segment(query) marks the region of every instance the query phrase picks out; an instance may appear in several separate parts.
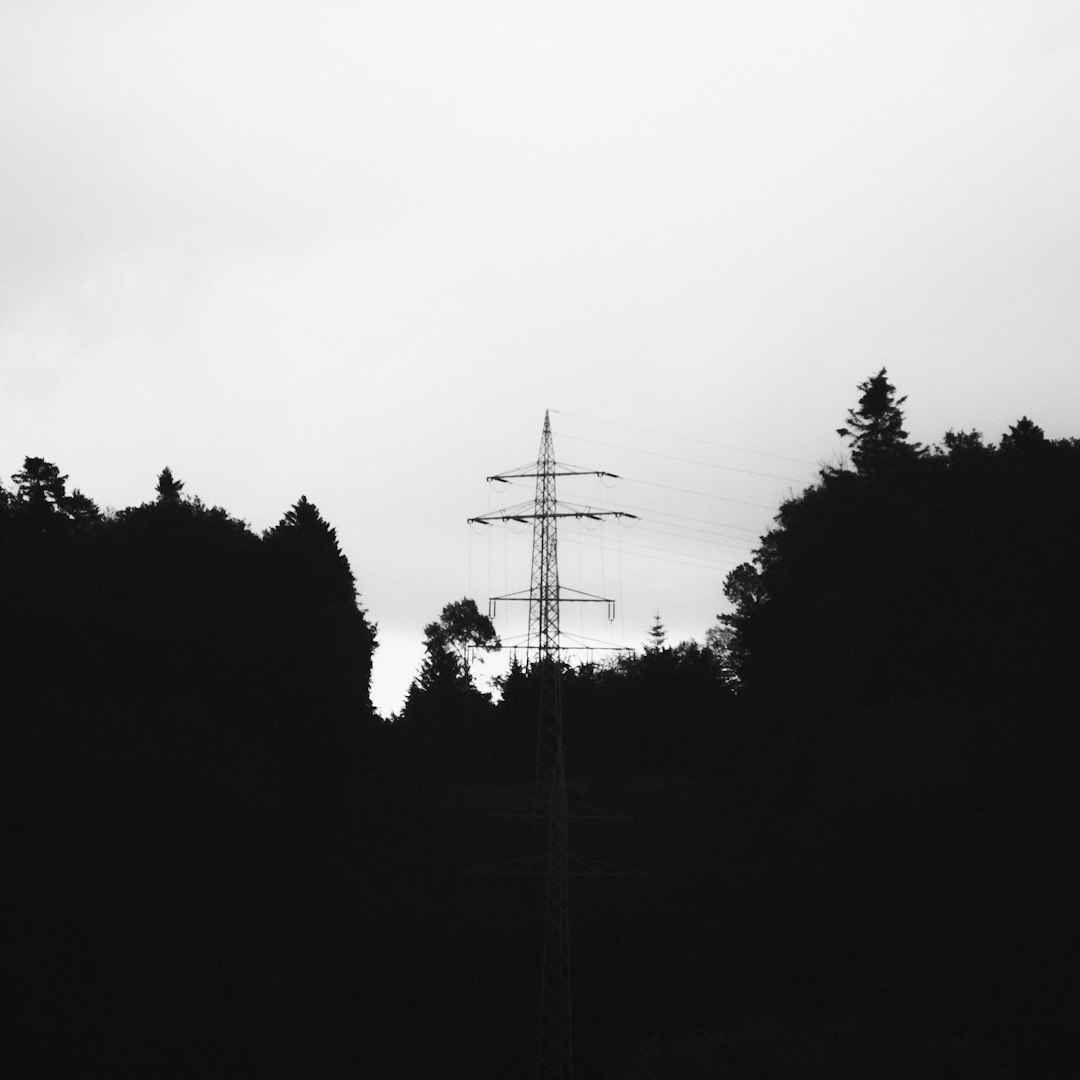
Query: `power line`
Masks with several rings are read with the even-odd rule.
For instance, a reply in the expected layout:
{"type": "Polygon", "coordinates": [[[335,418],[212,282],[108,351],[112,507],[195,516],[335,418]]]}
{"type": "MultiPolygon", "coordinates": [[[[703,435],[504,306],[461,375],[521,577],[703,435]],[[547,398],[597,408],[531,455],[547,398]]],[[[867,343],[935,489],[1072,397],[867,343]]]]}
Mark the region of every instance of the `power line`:
{"type": "Polygon", "coordinates": [[[634,527],[634,532],[642,532],[686,540],[692,543],[707,544],[722,548],[741,550],[750,550],[748,541],[732,537],[724,538],[731,540],[736,540],[738,543],[724,543],[715,534],[709,533],[704,530],[686,530],[699,533],[702,539],[680,533],[662,529],[653,529],[638,525],[634,527]]]}
{"type": "MultiPolygon", "coordinates": [[[[738,547],[746,550],[755,542],[746,537],[733,536],[715,531],[676,524],[672,522],[654,520],[644,515],[648,512],[644,511],[636,517],[638,522],[627,527],[632,532],[646,532],[683,539],[692,543],[709,544],[720,547],[738,547]],[[661,528],[647,528],[643,523],[647,523],[661,528]]],[[[602,530],[595,526],[591,527],[584,523],[584,531],[581,535],[596,534],[602,530]]]]}
{"type": "Polygon", "coordinates": [[[801,482],[799,478],[783,476],[709,462],[698,459],[692,459],[670,454],[648,450],[577,436],[570,435],[560,432],[560,439],[583,442],[684,463],[702,466],[715,469],[792,483],[797,483],[801,482]]]}
{"type": "Polygon", "coordinates": [[[741,526],[726,522],[715,522],[710,519],[704,519],[677,514],[666,511],[631,506],[624,504],[619,504],[622,509],[636,512],[643,519],[650,515],[678,520],[694,522],[700,524],[713,525],[723,528],[743,532],[758,534],[760,529],[752,527],[741,526]]]}
{"type": "MultiPolygon", "coordinates": [[[[742,564],[734,561],[702,555],[687,554],[686,558],[674,558],[671,549],[627,541],[621,541],[621,547],[635,549],[627,553],[633,558],[647,558],[658,561],[663,561],[691,568],[716,571],[721,566],[734,567],[742,564]],[[643,551],[661,552],[661,555],[649,555],[639,554],[643,551]]],[[[602,549],[603,545],[579,538],[581,546],[598,550],[602,549]]]]}
{"type": "MultiPolygon", "coordinates": [[[[622,428],[629,430],[716,447],[789,462],[815,466],[819,463],[805,459],[800,459],[707,440],[620,423],[552,409],[555,414],[587,422],[622,428]]],[[[565,438],[570,436],[561,435],[565,438]]]]}
{"type": "Polygon", "coordinates": [[[704,498],[776,512],[777,506],[764,505],[742,500],[733,499],[709,493],[671,486],[655,482],[640,480],[624,476],[623,481],[627,483],[635,483],[674,492],[693,495],[697,497],[704,498]]]}

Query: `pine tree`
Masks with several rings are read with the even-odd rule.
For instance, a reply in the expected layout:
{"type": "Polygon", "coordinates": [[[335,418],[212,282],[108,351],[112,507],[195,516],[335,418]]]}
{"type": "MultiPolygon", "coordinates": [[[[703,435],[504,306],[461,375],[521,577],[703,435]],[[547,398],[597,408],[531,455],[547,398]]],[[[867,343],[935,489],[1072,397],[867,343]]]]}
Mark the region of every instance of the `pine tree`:
{"type": "Polygon", "coordinates": [[[323,599],[335,599],[353,605],[356,595],[355,580],[346,557],[340,548],[335,531],[322,517],[317,507],[302,495],[298,502],[286,512],[278,525],[268,531],[264,537],[277,560],[280,571],[292,592],[323,599]]]}
{"type": "Polygon", "coordinates": [[[648,632],[650,641],[646,648],[646,653],[656,653],[660,652],[665,648],[667,633],[658,611],[648,632]]]}
{"type": "Polygon", "coordinates": [[[175,479],[170,469],[167,465],[158,476],[156,487],[159,503],[172,505],[180,502],[184,483],[175,479]]]}
{"type": "Polygon", "coordinates": [[[908,432],[903,428],[904,417],[901,407],[907,399],[906,395],[896,400],[895,387],[887,380],[886,369],[882,368],[877,374],[858,386],[861,393],[857,409],[850,409],[848,413],[848,426],[836,429],[838,434],[851,441],[851,456],[857,472],[861,475],[867,475],[878,471],[887,464],[920,456],[924,451],[921,445],[908,443],[908,432]]]}
{"type": "Polygon", "coordinates": [[[17,496],[20,501],[32,507],[56,506],[62,503],[66,494],[67,475],[61,475],[57,466],[41,458],[26,456],[23,469],[13,474],[12,478],[17,486],[17,496]]]}
{"type": "Polygon", "coordinates": [[[278,525],[264,533],[264,544],[284,615],[292,627],[302,629],[293,651],[298,667],[306,667],[309,677],[316,671],[326,687],[346,688],[344,696],[370,710],[371,657],[376,646],[376,628],[358,605],[355,577],[337,539],[336,530],[325,521],[316,506],[303,496],[286,512],[278,525]]]}

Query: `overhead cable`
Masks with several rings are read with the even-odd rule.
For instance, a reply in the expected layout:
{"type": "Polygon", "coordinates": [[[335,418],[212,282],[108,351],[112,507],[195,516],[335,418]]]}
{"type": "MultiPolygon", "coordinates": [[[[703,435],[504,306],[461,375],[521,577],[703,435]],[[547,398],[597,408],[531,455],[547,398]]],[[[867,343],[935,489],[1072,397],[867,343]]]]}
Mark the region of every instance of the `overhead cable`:
{"type": "MultiPolygon", "coordinates": [[[[591,423],[595,423],[622,428],[629,430],[711,446],[794,463],[817,466],[817,462],[732,445],[668,432],[664,432],[572,413],[551,409],[556,414],[591,423]]],[[[560,438],[568,437],[560,434],[560,438]]]]}

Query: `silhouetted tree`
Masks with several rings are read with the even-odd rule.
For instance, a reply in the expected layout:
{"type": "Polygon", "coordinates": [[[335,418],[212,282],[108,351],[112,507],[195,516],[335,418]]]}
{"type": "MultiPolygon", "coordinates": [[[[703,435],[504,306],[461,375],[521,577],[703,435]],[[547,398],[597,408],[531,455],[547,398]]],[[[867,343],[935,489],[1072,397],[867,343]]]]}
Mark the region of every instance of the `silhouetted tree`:
{"type": "Polygon", "coordinates": [[[464,598],[444,606],[438,621],[425,627],[425,650],[430,654],[434,651],[448,652],[456,656],[459,673],[472,686],[471,665],[474,659],[483,661],[477,653],[495,651],[501,647],[497,634],[489,617],[480,613],[474,599],[464,598]]]}
{"type": "Polygon", "coordinates": [[[42,506],[47,505],[57,508],[61,506],[65,497],[67,476],[61,475],[57,466],[41,458],[28,456],[24,460],[23,468],[11,476],[17,486],[17,496],[19,500],[32,506],[42,506]]]}
{"type": "Polygon", "coordinates": [[[501,693],[497,711],[497,729],[507,777],[518,779],[533,777],[535,772],[540,694],[540,685],[533,672],[527,670],[514,652],[506,673],[493,680],[501,693]]]}
{"type": "Polygon", "coordinates": [[[749,650],[756,614],[765,597],[765,583],[753,563],[742,563],[726,575],[723,588],[724,596],[733,606],[733,611],[719,616],[720,623],[727,632],[725,647],[731,673],[738,678],[749,650]]]}
{"type": "Polygon", "coordinates": [[[753,564],[745,564],[728,575],[724,591],[736,610],[721,621],[735,632],[730,650],[745,689],[788,698],[793,710],[814,703],[835,715],[850,712],[861,703],[918,699],[993,683],[1001,692],[1060,652],[1057,612],[1075,577],[1060,548],[1063,524],[1074,516],[1067,477],[1077,468],[1070,445],[1050,443],[1026,417],[1011,429],[998,451],[984,445],[978,432],[947,432],[943,446],[930,456],[909,445],[895,393],[882,372],[861,385],[860,407],[851,412],[856,473],[825,468],[818,483],[781,505],[774,528],[762,539],[753,564]],[[1021,446],[1040,452],[1020,454],[1021,446]]]}
{"type": "Polygon", "coordinates": [[[66,484],[68,477],[62,474],[56,465],[41,458],[28,456],[24,460],[23,468],[11,476],[16,485],[13,507],[16,518],[33,531],[49,535],[55,538],[64,534],[68,523],[66,484]]]}
{"type": "Polygon", "coordinates": [[[341,917],[363,887],[335,863],[338,850],[356,852],[369,817],[357,794],[365,763],[356,721],[370,709],[366,684],[374,633],[357,607],[352,576],[330,530],[312,508],[298,507],[273,540],[260,541],[243,522],[198,500],[166,497],[101,518],[93,501],[78,491],[68,495],[59,468],[30,458],[16,478],[22,493],[0,524],[0,558],[6,570],[0,616],[0,654],[4,661],[4,722],[0,728],[5,849],[18,867],[19,886],[7,897],[26,942],[4,958],[19,1006],[8,1012],[0,1072],[50,1075],[204,1073],[208,1060],[229,1058],[244,1073],[272,1061],[270,1072],[335,1074],[332,1049],[302,1062],[296,1016],[317,1017],[323,1007],[308,978],[333,980],[335,966],[321,961],[353,933],[356,913],[341,917]],[[173,1043],[179,1027],[199,1028],[198,1048],[173,1043]]]}
{"type": "Polygon", "coordinates": [[[278,524],[263,535],[281,576],[282,583],[295,596],[315,596],[322,600],[333,600],[350,603],[355,602],[355,580],[348,563],[338,544],[336,532],[321,516],[316,506],[303,496],[286,513],[278,524]]]}
{"type": "MultiPolygon", "coordinates": [[[[898,406],[881,372],[876,399],[864,383],[862,409],[893,422],[856,430],[857,472],[824,469],[818,482],[784,503],[750,564],[729,575],[726,591],[736,610],[722,621],[731,629],[756,758],[751,765],[769,823],[780,843],[773,857],[757,852],[778,874],[767,890],[799,897],[757,931],[788,936],[783,970],[794,975],[800,1000],[825,999],[848,978],[882,1015],[904,1013],[909,1031],[991,1030],[1003,1017],[1013,1027],[1020,1060],[1066,1049],[1067,1021],[1045,988],[1076,882],[1075,862],[1061,857],[1071,844],[1057,823],[1078,763],[1074,704],[1080,688],[1080,635],[1074,613],[1080,602],[1080,575],[1073,550],[1080,527],[1080,443],[1049,440],[1027,417],[1012,427],[996,450],[976,432],[950,431],[932,455],[906,449],[898,406]],[[1043,913],[1031,940],[1001,943],[1000,926],[1020,924],[1020,909],[1043,913]],[[856,972],[869,961],[880,980],[874,988],[856,972]],[[1025,867],[1004,879],[1000,866],[1025,867]]],[[[991,1055],[974,1053],[957,1075],[977,1075],[991,1055]]],[[[849,1009],[841,994],[831,1008],[849,1009]]]]}
{"type": "Polygon", "coordinates": [[[944,455],[954,462],[983,458],[993,452],[993,447],[984,445],[982,434],[978,431],[954,431],[950,429],[944,434],[942,447],[934,447],[934,453],[939,456],[944,455]]]}
{"type": "Polygon", "coordinates": [[[722,616],[717,616],[720,622],[707,630],[705,638],[705,647],[712,655],[719,664],[725,686],[732,689],[737,686],[738,676],[736,663],[733,655],[732,648],[735,635],[730,626],[724,624],[722,616]]]}
{"type": "Polygon", "coordinates": [[[337,540],[336,531],[322,518],[316,506],[303,495],[275,527],[265,533],[263,539],[280,607],[278,616],[292,640],[291,657],[277,674],[298,693],[330,693],[340,705],[371,713],[370,686],[372,657],[376,644],[376,630],[357,603],[355,578],[337,540]]]}
{"type": "Polygon", "coordinates": [[[95,502],[77,488],[69,495],[66,491],[68,476],[61,474],[57,465],[36,457],[25,457],[23,469],[12,475],[18,490],[11,504],[22,519],[38,528],[54,531],[59,527],[62,533],[70,522],[79,528],[101,520],[100,510],[95,502]]]}
{"type": "Polygon", "coordinates": [[[1001,449],[1007,451],[1028,451],[1046,444],[1045,434],[1041,428],[1028,418],[1024,416],[1003,435],[1001,442],[1001,449]]]}
{"type": "Polygon", "coordinates": [[[439,620],[425,626],[424,658],[417,678],[410,689],[406,710],[416,712],[420,698],[428,699],[427,710],[433,702],[437,708],[450,705],[455,699],[466,700],[477,696],[469,668],[469,649],[496,650],[501,646],[489,617],[480,614],[473,599],[464,598],[443,607],[439,620]]]}
{"type": "Polygon", "coordinates": [[[453,688],[469,685],[461,656],[455,651],[447,647],[440,634],[438,624],[433,623],[425,627],[424,658],[415,685],[418,691],[426,693],[447,693],[453,688]]]}
{"type": "Polygon", "coordinates": [[[94,501],[78,489],[74,489],[70,496],[64,500],[63,509],[75,524],[80,527],[99,521],[101,517],[100,509],[94,501]]]}
{"type": "Polygon", "coordinates": [[[882,369],[857,388],[862,392],[857,407],[848,411],[848,426],[837,429],[837,433],[850,440],[853,462],[858,473],[870,474],[890,462],[909,460],[922,452],[922,447],[908,442],[908,434],[903,427],[904,418],[901,408],[907,397],[895,398],[895,387],[887,380],[886,369],[882,369]]]}
{"type": "Polygon", "coordinates": [[[489,619],[478,612],[474,601],[467,598],[444,606],[438,621],[428,624],[424,630],[424,657],[416,678],[410,686],[396,732],[409,740],[410,754],[416,763],[445,777],[453,776],[475,778],[488,772],[495,748],[490,727],[493,711],[491,695],[480,691],[473,683],[467,663],[468,649],[497,649],[498,639],[489,619]]]}
{"type": "Polygon", "coordinates": [[[170,469],[167,465],[158,476],[155,489],[157,493],[159,502],[165,504],[175,504],[180,502],[184,483],[175,479],[170,469]]]}

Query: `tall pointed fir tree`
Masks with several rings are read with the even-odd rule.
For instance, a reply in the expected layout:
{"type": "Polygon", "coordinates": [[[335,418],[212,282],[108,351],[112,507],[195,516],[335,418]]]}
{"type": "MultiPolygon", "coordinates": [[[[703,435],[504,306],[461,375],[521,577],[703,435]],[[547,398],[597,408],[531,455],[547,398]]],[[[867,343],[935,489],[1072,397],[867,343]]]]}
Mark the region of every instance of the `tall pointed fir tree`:
{"type": "Polygon", "coordinates": [[[904,416],[901,407],[908,397],[896,398],[895,387],[888,381],[886,369],[882,368],[879,372],[857,387],[861,393],[857,408],[849,409],[846,427],[837,428],[837,434],[850,440],[852,461],[859,475],[869,475],[890,464],[919,457],[924,451],[923,446],[908,442],[908,432],[903,428],[904,416]]]}
{"type": "Polygon", "coordinates": [[[287,671],[274,674],[292,685],[294,692],[371,714],[370,694],[372,655],[376,645],[375,628],[358,603],[355,579],[346,556],[340,549],[335,530],[323,519],[316,506],[303,496],[264,537],[272,575],[279,599],[281,620],[293,642],[292,655],[287,671]]]}

